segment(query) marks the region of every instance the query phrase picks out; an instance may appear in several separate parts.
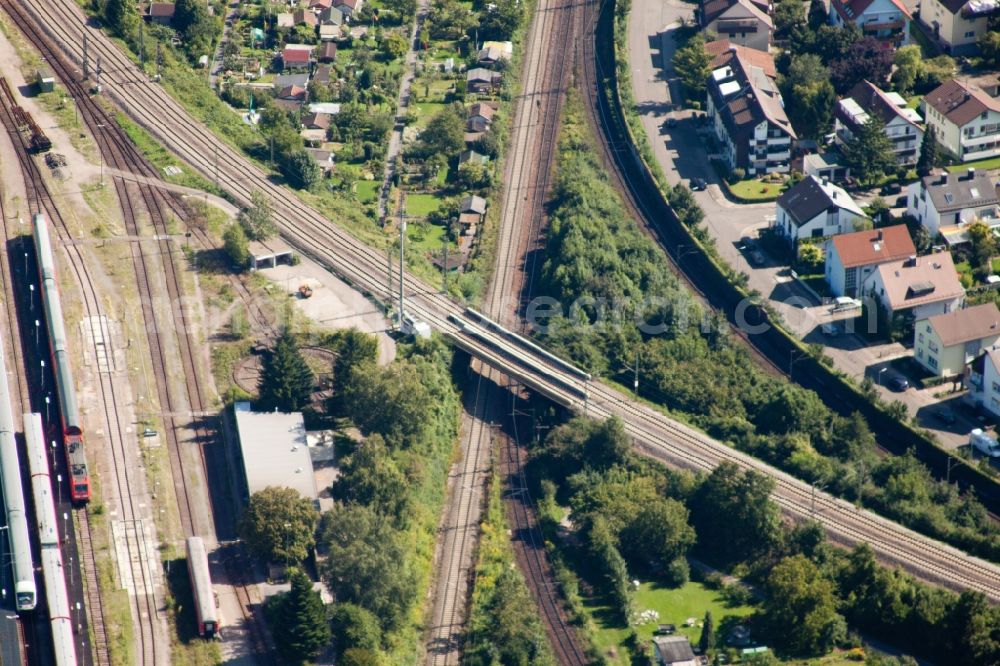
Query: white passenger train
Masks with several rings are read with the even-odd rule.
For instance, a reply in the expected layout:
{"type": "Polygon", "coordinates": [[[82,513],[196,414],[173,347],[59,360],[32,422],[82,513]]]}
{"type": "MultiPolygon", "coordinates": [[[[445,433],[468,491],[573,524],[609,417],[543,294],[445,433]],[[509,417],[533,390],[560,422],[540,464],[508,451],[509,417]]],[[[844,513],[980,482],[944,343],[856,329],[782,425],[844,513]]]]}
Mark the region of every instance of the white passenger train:
{"type": "Polygon", "coordinates": [[[61,554],[53,485],[48,462],[45,437],[40,413],[29,414],[23,415],[27,453],[41,555],[41,561],[55,657],[56,666],[73,666],[77,665],[72,615],[67,592],[65,573],[61,554]]]}
{"type": "Polygon", "coordinates": [[[16,607],[18,611],[31,611],[37,606],[37,592],[25,507],[25,497],[22,484],[6,365],[3,355],[3,344],[0,338],[0,480],[6,512],[6,529],[2,531],[7,537],[11,553],[16,607]]]}

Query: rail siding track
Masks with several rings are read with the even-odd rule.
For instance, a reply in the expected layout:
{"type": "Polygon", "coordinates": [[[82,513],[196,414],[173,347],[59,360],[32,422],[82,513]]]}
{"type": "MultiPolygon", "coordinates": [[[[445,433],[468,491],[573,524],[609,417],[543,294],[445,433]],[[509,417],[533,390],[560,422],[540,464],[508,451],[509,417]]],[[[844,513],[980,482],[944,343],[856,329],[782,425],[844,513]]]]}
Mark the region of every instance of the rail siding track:
{"type": "MultiPolygon", "coordinates": [[[[557,403],[598,419],[617,414],[640,449],[672,465],[707,471],[726,460],[771,476],[776,482],[774,498],[793,519],[811,518],[810,506],[815,495],[816,517],[835,538],[851,543],[868,542],[884,561],[909,563],[908,568],[922,578],[957,589],[979,590],[994,600],[1000,600],[1000,571],[997,566],[915,533],[888,520],[820,492],[812,493],[809,485],[628,398],[615,389],[595,381],[588,384],[586,398],[568,387],[580,385],[577,379],[487,331],[474,339],[447,318],[463,310],[436,290],[409,276],[411,310],[462,348],[557,403]]],[[[104,78],[105,90],[129,115],[202,174],[212,177],[215,171],[214,153],[219,152],[219,184],[240,202],[247,203],[251,189],[258,189],[271,196],[276,220],[290,245],[366,293],[386,301],[391,297],[383,281],[385,252],[364,245],[269,179],[268,175],[191,118],[166,92],[137,73],[132,63],[104,35],[86,26],[81,11],[72,0],[26,0],[18,6],[3,0],[5,6],[29,10],[72,58],[79,62],[83,29],[88,31],[92,55],[100,52],[109,71],[104,78]]],[[[716,269],[698,265],[707,275],[716,269]]],[[[577,42],[586,47],[587,36],[577,42]]]]}
{"type": "MultiPolygon", "coordinates": [[[[128,427],[119,411],[119,405],[125,402],[118,398],[115,385],[111,378],[103,373],[98,373],[98,389],[114,470],[113,488],[118,491],[118,497],[124,520],[134,526],[139,500],[132,493],[133,470],[127,456],[128,427]]],[[[137,530],[125,530],[125,546],[128,562],[119,562],[119,568],[128,568],[132,580],[142,587],[142,592],[136,590],[132,606],[138,630],[139,650],[144,664],[156,664],[155,631],[154,623],[157,614],[152,575],[143,556],[144,545],[137,530]],[[135,560],[139,562],[138,572],[134,565],[135,560]]],[[[24,135],[18,131],[15,147],[25,181],[30,213],[45,213],[54,226],[56,236],[66,239],[70,237],[70,231],[53,199],[38,165],[29,154],[29,146],[24,135]]],[[[66,246],[66,250],[70,257],[68,264],[81,289],[85,317],[99,317],[103,313],[97,290],[87,269],[88,264],[78,247],[66,246]]],[[[107,639],[103,606],[93,607],[88,604],[88,616],[97,636],[102,635],[96,626],[99,622],[107,639]]],[[[4,121],[9,130],[14,126],[10,112],[11,100],[4,94],[2,101],[4,121]]],[[[103,644],[95,645],[98,664],[105,660],[110,662],[108,644],[106,639],[103,644]]],[[[87,511],[83,508],[76,511],[77,522],[83,528],[89,529],[89,521],[79,517],[87,511]]],[[[97,342],[94,338],[94,354],[98,353],[97,342]]],[[[85,559],[87,549],[77,549],[82,552],[85,559]]],[[[91,453],[91,466],[95,462],[91,453]]]]}
{"type": "MultiPolygon", "coordinates": [[[[167,195],[147,183],[133,183],[150,218],[156,237],[152,241],[162,259],[163,276],[171,308],[154,308],[149,276],[160,272],[151,263],[142,243],[131,243],[133,265],[158,393],[167,441],[181,522],[186,535],[207,532],[207,527],[196,525],[192,508],[192,492],[188,487],[188,471],[181,450],[179,433],[184,427],[193,430],[198,441],[208,441],[216,435],[202,418],[194,425],[173,415],[185,413],[204,414],[210,405],[197,374],[197,343],[193,338],[195,328],[181,304],[184,292],[176,264],[179,252],[168,238],[167,217],[171,211],[181,220],[188,220],[192,213],[179,197],[167,195]],[[185,381],[185,392],[179,395],[170,384],[168,358],[174,356],[163,337],[174,332],[185,381]]],[[[120,127],[88,94],[68,63],[48,42],[47,38],[22,15],[11,13],[19,28],[46,59],[77,100],[85,124],[91,129],[105,162],[114,169],[157,178],[157,171],[142,155],[120,127]]],[[[231,571],[241,609],[257,653],[265,660],[270,647],[253,611],[244,570],[231,571]]],[[[129,235],[140,236],[140,228],[130,184],[120,177],[113,177],[129,235]]],[[[239,279],[232,277],[230,281],[265,335],[275,336],[276,332],[259,305],[239,279]]],[[[193,227],[192,232],[203,246],[215,247],[201,228],[193,227]]],[[[207,470],[203,447],[198,446],[202,471],[207,470]]],[[[210,503],[205,504],[211,524],[210,503]]]]}
{"type": "MultiPolygon", "coordinates": [[[[71,529],[75,538],[69,550],[77,556],[76,564],[81,576],[83,602],[86,606],[87,626],[93,632],[94,642],[90,650],[82,650],[78,656],[84,664],[96,663],[100,666],[110,665],[110,660],[103,604],[99,592],[95,562],[86,509],[74,512],[80,526],[79,530],[71,529]]],[[[10,95],[10,88],[4,85],[0,94],[0,118],[8,134],[19,162],[29,199],[36,197],[35,190],[37,186],[30,180],[38,173],[32,170],[31,159],[26,150],[27,142],[22,138],[17,122],[9,111],[15,100],[10,95]]],[[[23,278],[26,283],[32,283],[34,279],[28,272],[26,259],[23,278]]],[[[72,577],[74,569],[72,562],[68,568],[72,577]]],[[[8,308],[13,306],[14,300],[7,300],[8,308]]],[[[71,536],[68,531],[63,535],[66,540],[71,536]]],[[[56,464],[63,465],[61,456],[56,464]]],[[[9,255],[4,251],[3,256],[9,260],[9,255]]],[[[64,531],[71,527],[64,523],[64,531]]],[[[39,354],[46,356],[45,352],[40,350],[39,354]]],[[[16,318],[10,320],[13,326],[16,318]]]]}

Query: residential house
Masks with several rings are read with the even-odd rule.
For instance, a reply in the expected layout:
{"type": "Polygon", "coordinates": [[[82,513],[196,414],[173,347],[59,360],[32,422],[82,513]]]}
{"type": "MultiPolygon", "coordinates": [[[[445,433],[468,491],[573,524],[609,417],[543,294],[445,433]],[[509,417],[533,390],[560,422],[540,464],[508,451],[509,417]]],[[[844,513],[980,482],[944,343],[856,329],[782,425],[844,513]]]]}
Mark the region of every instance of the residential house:
{"type": "Polygon", "coordinates": [[[319,25],[318,32],[320,41],[324,43],[330,43],[339,38],[341,34],[341,29],[339,26],[331,25],[319,25]]]}
{"type": "Polygon", "coordinates": [[[767,2],[762,3],[755,0],[703,0],[697,11],[699,24],[703,30],[711,32],[733,43],[766,52],[770,45],[774,29],[767,2]]]}
{"type": "Polygon", "coordinates": [[[332,4],[333,7],[341,11],[341,12],[345,18],[349,18],[356,13],[361,11],[363,4],[363,0],[334,0],[332,4]]]}
{"type": "Polygon", "coordinates": [[[896,92],[885,92],[872,83],[866,80],[857,84],[846,97],[839,101],[834,112],[836,141],[840,144],[848,144],[872,115],[878,116],[885,127],[885,133],[892,142],[897,164],[915,164],[923,135],[920,115],[913,109],[908,108],[906,100],[896,92]]]}
{"type": "Polygon", "coordinates": [[[324,42],[319,48],[317,59],[320,63],[332,63],[336,59],[337,45],[331,42],[324,42]]]}
{"type": "Polygon", "coordinates": [[[321,26],[330,25],[340,27],[344,22],[344,14],[340,9],[333,7],[327,7],[319,12],[318,19],[321,26]]]}
{"type": "Polygon", "coordinates": [[[811,175],[821,179],[826,179],[836,183],[842,182],[850,176],[850,167],[840,163],[840,155],[835,152],[828,151],[821,153],[811,153],[802,156],[802,163],[801,170],[805,176],[811,175]]]}
{"type": "Polygon", "coordinates": [[[486,66],[494,65],[501,60],[505,59],[503,52],[499,46],[490,46],[479,50],[477,60],[479,64],[486,66]]]}
{"type": "Polygon", "coordinates": [[[843,189],[829,181],[807,176],[786,191],[777,199],[774,226],[775,230],[793,245],[804,238],[820,238],[854,231],[860,223],[867,220],[867,216],[843,189]]]}
{"type": "Polygon", "coordinates": [[[328,130],[330,127],[330,116],[324,113],[310,112],[302,117],[301,122],[303,128],[313,130],[328,130]]]}
{"type": "Polygon", "coordinates": [[[317,66],[313,75],[313,79],[317,84],[325,86],[331,82],[332,67],[328,64],[322,64],[317,66]]]}
{"type": "Polygon", "coordinates": [[[468,92],[486,94],[492,93],[499,87],[502,76],[499,72],[495,72],[484,68],[473,68],[467,71],[466,80],[468,92]]]}
{"type": "Polygon", "coordinates": [[[862,295],[875,301],[888,313],[904,315],[915,321],[957,310],[963,303],[965,291],[961,284],[950,253],[945,251],[919,257],[912,256],[902,261],[895,261],[882,264],[866,278],[862,286],[862,295]]]}
{"type": "Polygon", "coordinates": [[[320,103],[315,102],[308,104],[307,108],[310,113],[316,113],[330,115],[335,115],[339,113],[341,105],[337,103],[328,102],[320,103]]]}
{"type": "Polygon", "coordinates": [[[309,74],[304,72],[278,75],[274,80],[273,85],[274,91],[280,91],[289,86],[295,86],[306,89],[309,82],[309,74]]]}
{"type": "Polygon", "coordinates": [[[973,406],[987,410],[995,416],[1000,417],[1000,350],[995,346],[986,350],[972,361],[968,366],[965,373],[966,383],[969,389],[965,400],[973,406]]]}
{"type": "Polygon", "coordinates": [[[283,100],[302,102],[306,100],[307,91],[305,88],[294,85],[288,85],[281,89],[276,95],[276,99],[283,100]]]}
{"type": "Polygon", "coordinates": [[[302,24],[310,27],[314,27],[318,25],[318,20],[316,15],[313,11],[303,8],[293,11],[293,20],[296,25],[302,24]]]}
{"type": "Polygon", "coordinates": [[[466,142],[478,140],[478,136],[489,130],[491,126],[495,111],[494,107],[485,103],[477,102],[470,107],[466,125],[466,142]],[[469,135],[475,135],[471,139],[469,135]]]}
{"type": "Polygon", "coordinates": [[[988,30],[988,22],[990,15],[995,13],[998,8],[997,3],[992,0],[923,0],[920,4],[919,18],[933,38],[948,52],[955,55],[967,55],[976,53],[978,49],[977,42],[988,30]]]}
{"type": "Polygon", "coordinates": [[[787,117],[776,81],[774,63],[768,54],[731,43],[728,51],[715,57],[708,83],[708,97],[707,112],[714,124],[715,132],[722,146],[723,157],[729,169],[742,168],[749,176],[775,172],[786,173],[790,170],[791,144],[796,135],[787,117]]]}
{"type": "Polygon", "coordinates": [[[695,655],[687,637],[677,634],[664,636],[654,636],[652,640],[654,657],[654,663],[658,666],[700,666],[700,661],[695,655]]]}
{"type": "Polygon", "coordinates": [[[279,90],[273,103],[280,108],[287,111],[296,112],[300,111],[307,97],[307,89],[294,85],[289,85],[279,90]]]}
{"type": "Polygon", "coordinates": [[[320,167],[324,174],[328,174],[333,169],[335,164],[333,151],[317,148],[306,148],[307,153],[311,156],[316,164],[320,167]]]}
{"type": "Polygon", "coordinates": [[[484,166],[489,162],[489,158],[473,150],[465,150],[460,153],[458,160],[459,167],[465,164],[472,164],[484,166]]]}
{"type": "Polygon", "coordinates": [[[915,248],[906,225],[902,224],[889,227],[834,235],[826,247],[825,272],[827,281],[834,296],[856,297],[860,286],[879,265],[889,262],[900,261],[916,254],[915,248]]]}
{"type": "Polygon", "coordinates": [[[175,3],[154,2],[149,4],[147,11],[146,16],[151,22],[170,26],[175,12],[175,3]]]}
{"type": "Polygon", "coordinates": [[[460,200],[459,211],[460,214],[467,213],[472,213],[481,216],[485,214],[487,204],[485,198],[475,195],[467,195],[460,200]]]}
{"type": "Polygon", "coordinates": [[[842,27],[849,23],[854,23],[860,28],[864,36],[873,36],[889,48],[896,48],[909,43],[909,34],[910,12],[900,0],[830,0],[829,17],[831,25],[842,27]]]}
{"type": "Polygon", "coordinates": [[[320,12],[324,10],[333,6],[333,0],[310,0],[308,4],[308,8],[316,12],[320,12]]]}
{"type": "Polygon", "coordinates": [[[929,317],[915,322],[914,357],[918,363],[937,376],[946,377],[962,374],[967,364],[981,354],[982,350],[990,348],[1000,340],[1000,310],[995,303],[992,302],[929,317]]]}
{"type": "Polygon", "coordinates": [[[922,103],[927,126],[935,128],[937,141],[944,150],[960,162],[969,161],[1000,156],[1000,102],[972,84],[952,79],[944,83],[926,95],[922,103]]]}
{"type": "Polygon", "coordinates": [[[277,28],[282,29],[282,28],[289,29],[293,28],[295,24],[294,15],[288,12],[277,13],[275,19],[277,28]]]}
{"type": "Polygon", "coordinates": [[[510,60],[513,54],[513,43],[510,41],[485,41],[482,46],[482,49],[487,50],[499,50],[499,59],[510,60]]]}
{"type": "Polygon", "coordinates": [[[942,228],[953,225],[965,225],[977,219],[988,221],[998,217],[1000,205],[997,189],[987,171],[977,171],[970,168],[965,174],[951,173],[942,170],[940,174],[927,176],[908,186],[907,195],[907,214],[916,218],[928,231],[932,239],[937,237],[942,228]]]}
{"type": "Polygon", "coordinates": [[[309,70],[312,61],[311,54],[313,46],[309,45],[286,45],[282,53],[282,62],[284,71],[295,70],[309,70]]]}

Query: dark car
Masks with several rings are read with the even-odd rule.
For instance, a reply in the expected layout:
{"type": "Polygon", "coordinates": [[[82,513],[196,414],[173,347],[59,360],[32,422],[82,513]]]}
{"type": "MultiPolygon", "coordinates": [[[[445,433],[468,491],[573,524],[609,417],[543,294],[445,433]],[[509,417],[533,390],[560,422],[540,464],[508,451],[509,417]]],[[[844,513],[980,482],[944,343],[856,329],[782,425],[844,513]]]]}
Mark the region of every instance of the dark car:
{"type": "Polygon", "coordinates": [[[892,375],[887,381],[886,385],[893,391],[898,392],[905,392],[910,386],[908,379],[901,375],[892,375]]]}
{"type": "Polygon", "coordinates": [[[704,191],[707,187],[707,183],[704,179],[699,177],[691,178],[690,185],[690,189],[694,191],[704,191]]]}
{"type": "Polygon", "coordinates": [[[933,413],[934,418],[946,425],[952,425],[956,423],[957,417],[953,411],[949,409],[944,409],[933,413]]]}
{"type": "Polygon", "coordinates": [[[903,187],[898,183],[890,183],[885,185],[881,189],[881,195],[895,195],[900,193],[903,187]]]}

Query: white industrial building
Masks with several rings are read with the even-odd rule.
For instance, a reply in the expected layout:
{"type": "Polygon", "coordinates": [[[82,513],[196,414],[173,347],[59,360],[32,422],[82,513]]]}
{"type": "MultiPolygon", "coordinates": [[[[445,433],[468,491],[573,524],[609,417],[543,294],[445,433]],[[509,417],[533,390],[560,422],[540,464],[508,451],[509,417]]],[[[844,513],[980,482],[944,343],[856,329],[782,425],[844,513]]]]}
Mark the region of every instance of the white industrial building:
{"type": "Polygon", "coordinates": [[[253,412],[249,402],[239,402],[234,405],[234,413],[241,456],[241,461],[247,492],[251,495],[270,486],[294,488],[303,496],[316,502],[318,495],[303,417],[301,413],[253,412]]]}

